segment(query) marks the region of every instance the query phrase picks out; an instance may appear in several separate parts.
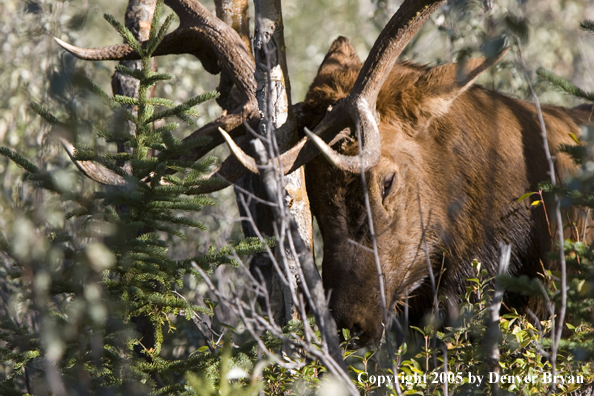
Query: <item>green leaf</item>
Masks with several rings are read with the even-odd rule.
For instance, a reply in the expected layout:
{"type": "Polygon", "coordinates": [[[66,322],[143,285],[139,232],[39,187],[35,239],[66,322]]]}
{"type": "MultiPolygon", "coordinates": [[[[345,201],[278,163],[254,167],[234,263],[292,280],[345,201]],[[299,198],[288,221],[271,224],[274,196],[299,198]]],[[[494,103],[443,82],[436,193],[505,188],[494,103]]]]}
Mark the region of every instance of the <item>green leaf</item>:
{"type": "Polygon", "coordinates": [[[530,192],[526,193],[520,197],[519,197],[517,201],[518,203],[529,197],[534,194],[538,194],[535,192],[530,192]]]}
{"type": "Polygon", "coordinates": [[[344,341],[349,341],[351,338],[350,334],[350,330],[345,328],[344,328],[342,329],[341,329],[343,336],[343,338],[346,340],[344,341]]]}
{"type": "Polygon", "coordinates": [[[580,145],[582,144],[579,140],[577,136],[573,133],[569,133],[569,136],[573,139],[576,144],[580,145]]]}
{"type": "Polygon", "coordinates": [[[226,328],[230,330],[234,333],[237,333],[236,328],[232,326],[224,323],[218,323],[215,325],[220,326],[226,328]]]}

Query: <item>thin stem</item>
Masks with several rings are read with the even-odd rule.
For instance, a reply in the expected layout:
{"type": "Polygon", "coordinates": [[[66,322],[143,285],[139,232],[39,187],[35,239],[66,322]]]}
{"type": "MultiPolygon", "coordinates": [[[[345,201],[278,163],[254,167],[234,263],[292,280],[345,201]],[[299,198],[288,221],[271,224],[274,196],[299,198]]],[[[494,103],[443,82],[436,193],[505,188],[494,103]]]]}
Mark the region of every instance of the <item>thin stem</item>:
{"type": "MultiPolygon", "coordinates": [[[[559,343],[562,335],[565,319],[567,303],[567,281],[566,264],[564,250],[564,245],[563,226],[560,205],[560,200],[557,194],[554,194],[554,211],[557,228],[556,228],[559,245],[559,255],[561,279],[560,278],[561,300],[561,305],[559,308],[557,325],[553,335],[553,340],[551,350],[551,357],[552,375],[555,379],[556,371],[556,363],[559,343]]],[[[549,175],[554,188],[557,184],[554,165],[554,160],[550,152],[545,124],[541,107],[537,96],[531,83],[529,71],[523,58],[520,43],[516,40],[518,52],[518,56],[524,71],[536,108],[544,145],[544,149],[549,169],[549,175]]],[[[556,385],[552,383],[548,390],[547,395],[551,394],[556,385]]]]}

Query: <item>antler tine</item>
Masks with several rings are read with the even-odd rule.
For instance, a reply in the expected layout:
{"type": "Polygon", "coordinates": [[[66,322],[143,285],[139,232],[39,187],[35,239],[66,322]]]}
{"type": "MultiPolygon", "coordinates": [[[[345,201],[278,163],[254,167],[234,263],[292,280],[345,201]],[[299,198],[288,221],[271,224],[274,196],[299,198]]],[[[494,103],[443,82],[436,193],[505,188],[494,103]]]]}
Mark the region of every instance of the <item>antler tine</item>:
{"type": "Polygon", "coordinates": [[[379,130],[372,111],[364,98],[360,98],[355,102],[356,108],[355,114],[357,127],[361,129],[361,137],[365,139],[364,146],[359,156],[346,156],[338,153],[316,135],[305,128],[304,131],[330,163],[339,168],[354,173],[359,173],[370,168],[378,163],[381,153],[381,144],[379,130]]]}
{"type": "Polygon", "coordinates": [[[198,187],[192,191],[192,194],[207,194],[221,190],[237,182],[248,170],[240,165],[242,164],[231,154],[208,175],[206,175],[204,179],[206,183],[198,187]]]}
{"type": "MultiPolygon", "coordinates": [[[[194,132],[184,140],[202,136],[209,136],[213,139],[208,145],[196,148],[185,160],[196,160],[224,141],[218,131],[218,127],[225,128],[234,138],[245,133],[243,122],[252,123],[259,119],[258,107],[256,97],[255,64],[251,55],[239,34],[228,25],[212,14],[198,0],[164,0],[180,18],[180,25],[176,30],[166,35],[155,51],[153,55],[159,55],[189,53],[197,57],[209,73],[217,74],[223,68],[236,86],[241,96],[240,103],[236,109],[194,132]]],[[[128,45],[124,44],[92,49],[79,48],[66,43],[56,38],[55,40],[67,51],[80,58],[88,60],[109,60],[138,59],[139,55],[128,45]]],[[[97,181],[105,179],[100,173],[95,175],[90,167],[84,174],[97,181]]],[[[230,175],[227,180],[233,180],[230,175]]]]}
{"type": "MultiPolygon", "coordinates": [[[[192,31],[188,29],[179,30],[179,28],[165,36],[153,54],[155,56],[159,56],[173,54],[183,54],[187,53],[196,56],[201,62],[205,70],[211,74],[217,74],[221,71],[221,67],[217,60],[216,55],[213,50],[203,43],[206,39],[202,31],[192,31]]],[[[74,46],[54,37],[54,39],[60,46],[71,54],[81,59],[93,61],[112,60],[136,60],[140,59],[139,54],[134,51],[130,45],[126,44],[119,44],[95,48],[83,48],[74,46]]],[[[143,48],[147,42],[142,42],[143,48]]]]}
{"type": "MultiPolygon", "coordinates": [[[[358,173],[377,164],[381,153],[381,145],[379,133],[374,115],[377,96],[398,57],[406,45],[428,18],[445,0],[406,0],[381,33],[363,67],[353,88],[346,99],[337,104],[326,116],[315,129],[313,133],[306,131],[309,136],[303,139],[294,147],[281,155],[281,161],[285,175],[290,173],[311,160],[321,152],[336,166],[347,171],[358,173]],[[335,133],[353,125],[353,120],[361,127],[362,150],[361,156],[351,157],[337,153],[330,147],[344,135],[335,133]]],[[[246,168],[253,172],[257,171],[255,161],[241,150],[231,139],[226,139],[233,153],[246,168]]]]}
{"type": "MultiPolygon", "coordinates": [[[[284,175],[290,174],[320,154],[320,150],[314,141],[311,137],[304,137],[294,146],[280,156],[280,164],[283,170],[284,175]]],[[[241,147],[235,143],[229,135],[221,128],[219,131],[229,147],[234,156],[241,164],[245,170],[248,170],[253,173],[260,174],[256,162],[252,157],[245,153],[241,147]]],[[[324,132],[331,127],[345,127],[349,125],[343,121],[346,119],[337,115],[330,121],[325,122],[325,126],[316,129],[324,132]]],[[[332,136],[327,133],[321,133],[327,136],[331,136],[331,140],[327,144],[331,146],[348,136],[348,129],[342,129],[341,132],[332,136]]],[[[313,133],[306,130],[307,133],[312,135],[323,143],[326,144],[321,138],[313,133]]]]}
{"type": "Polygon", "coordinates": [[[446,0],[405,0],[398,10],[380,34],[373,46],[367,58],[349,95],[352,99],[360,97],[366,99],[370,107],[374,109],[378,94],[398,58],[408,43],[423,25],[432,13],[443,4],[446,0]]]}
{"type": "MultiPolygon", "coordinates": [[[[354,158],[337,153],[321,139],[313,139],[314,143],[330,162],[337,167],[346,171],[357,173],[368,169],[378,163],[381,153],[381,143],[377,123],[374,116],[378,94],[390,73],[398,57],[408,43],[429,17],[445,0],[406,0],[401,6],[380,34],[363,66],[353,87],[345,100],[338,104],[333,112],[342,113],[347,109],[348,116],[360,126],[362,153],[354,158]]],[[[313,132],[319,135],[321,131],[317,132],[313,132]]]]}
{"type": "MultiPolygon", "coordinates": [[[[256,86],[254,75],[255,65],[239,34],[228,25],[213,15],[198,0],[166,0],[165,2],[180,17],[180,25],[175,31],[167,34],[155,51],[154,56],[162,55],[188,53],[198,57],[208,72],[215,74],[220,71],[219,61],[223,68],[227,68],[242,95],[245,103],[252,101],[256,102],[255,96],[256,86]]],[[[67,51],[80,58],[87,60],[108,60],[139,59],[139,55],[135,53],[129,45],[125,44],[89,49],[75,47],[56,38],[54,39],[67,51]]]]}
{"type": "Polygon", "coordinates": [[[91,161],[80,161],[75,159],[75,147],[67,140],[63,138],[59,138],[61,143],[65,149],[72,161],[84,175],[102,184],[116,186],[124,186],[126,182],[125,178],[104,166],[91,161]]]}

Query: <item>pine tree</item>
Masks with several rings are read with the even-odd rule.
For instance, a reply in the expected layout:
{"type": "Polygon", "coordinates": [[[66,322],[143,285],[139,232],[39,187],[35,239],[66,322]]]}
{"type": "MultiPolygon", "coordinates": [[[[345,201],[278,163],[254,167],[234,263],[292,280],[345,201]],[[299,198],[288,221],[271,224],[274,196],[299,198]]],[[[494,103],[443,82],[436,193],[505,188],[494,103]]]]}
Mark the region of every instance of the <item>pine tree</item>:
{"type": "MultiPolygon", "coordinates": [[[[193,215],[206,205],[215,205],[215,200],[197,194],[197,188],[205,183],[204,176],[214,163],[214,157],[187,162],[179,159],[196,147],[208,143],[205,137],[183,142],[171,134],[180,125],[172,121],[154,129],[154,122],[174,117],[189,123],[197,114],[194,107],[219,95],[211,91],[176,106],[168,99],[149,97],[149,88],[161,81],[172,79],[172,75],[150,71],[150,59],[173,19],[171,14],[161,27],[157,26],[162,8],[161,0],[156,9],[148,42],[142,46],[123,25],[110,16],[105,17],[142,58],[142,68],[135,71],[119,65],[116,69],[140,81],[138,97],[110,96],[89,80],[84,80],[83,85],[103,102],[135,125],[135,134],[125,133],[112,123],[97,134],[107,142],[123,143],[128,150],[121,153],[103,152],[75,143],[74,161],[95,161],[120,176],[125,182],[121,186],[88,193],[73,187],[72,181],[80,180],[63,170],[44,170],[9,148],[0,147],[0,153],[25,169],[25,180],[50,193],[51,209],[39,207],[44,214],[40,220],[35,213],[27,213],[15,229],[0,233],[0,250],[13,265],[14,273],[6,274],[23,310],[0,320],[0,358],[13,362],[12,371],[0,383],[0,395],[18,395],[48,390],[57,394],[63,388],[82,394],[102,389],[113,393],[148,394],[199,394],[192,386],[199,377],[192,373],[210,373],[213,378],[219,374],[206,368],[242,364],[248,371],[250,364],[245,355],[225,358],[221,364],[222,341],[216,344],[203,340],[194,353],[171,359],[161,353],[165,332],[186,331],[194,325],[189,321],[201,313],[212,315],[214,306],[191,303],[181,293],[184,276],[200,276],[193,265],[208,271],[223,263],[233,264],[230,254],[246,255],[262,251],[263,245],[255,240],[242,241],[218,250],[211,248],[209,254],[178,260],[171,260],[165,236],[185,237],[184,228],[205,228],[193,215]],[[137,115],[123,108],[123,104],[137,106],[137,115]],[[64,220],[55,224],[47,219],[56,214],[64,220]],[[139,335],[138,328],[150,329],[149,333],[139,335]]],[[[81,125],[74,115],[63,121],[38,104],[31,108],[57,129],[75,130],[81,125]]]]}

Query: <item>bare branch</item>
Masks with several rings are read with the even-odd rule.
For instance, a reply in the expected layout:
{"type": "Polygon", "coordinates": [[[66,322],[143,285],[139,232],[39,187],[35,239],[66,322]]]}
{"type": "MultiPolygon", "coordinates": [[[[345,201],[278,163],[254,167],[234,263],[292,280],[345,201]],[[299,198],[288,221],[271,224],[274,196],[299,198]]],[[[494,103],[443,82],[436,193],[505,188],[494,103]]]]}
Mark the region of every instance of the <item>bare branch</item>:
{"type": "MultiPolygon", "coordinates": [[[[496,283],[495,289],[491,304],[488,308],[490,312],[485,339],[486,343],[485,348],[490,371],[499,374],[500,370],[499,362],[500,358],[499,344],[501,336],[500,331],[500,319],[499,312],[501,307],[504,290],[496,283]]],[[[506,274],[509,267],[511,255],[511,245],[500,243],[498,275],[506,274]]],[[[493,396],[498,396],[499,392],[499,383],[495,382],[491,388],[493,396]]]]}
{"type": "MultiPolygon", "coordinates": [[[[554,209],[557,235],[559,246],[559,253],[560,273],[561,277],[560,282],[561,306],[559,308],[557,326],[553,333],[553,341],[551,347],[551,356],[552,376],[555,377],[556,373],[556,364],[558,349],[564,326],[567,303],[567,274],[564,247],[564,231],[560,207],[561,201],[558,195],[554,193],[554,201],[555,205],[554,209]]],[[[531,84],[529,70],[523,58],[520,43],[516,40],[518,51],[518,57],[525,73],[526,80],[531,91],[536,109],[541,131],[545,153],[549,167],[549,175],[553,186],[557,185],[554,160],[550,152],[545,124],[542,111],[538,97],[531,84]]],[[[547,396],[555,389],[556,385],[552,383],[547,392],[547,396]]],[[[554,325],[554,314],[552,313],[552,319],[554,325]]]]}

